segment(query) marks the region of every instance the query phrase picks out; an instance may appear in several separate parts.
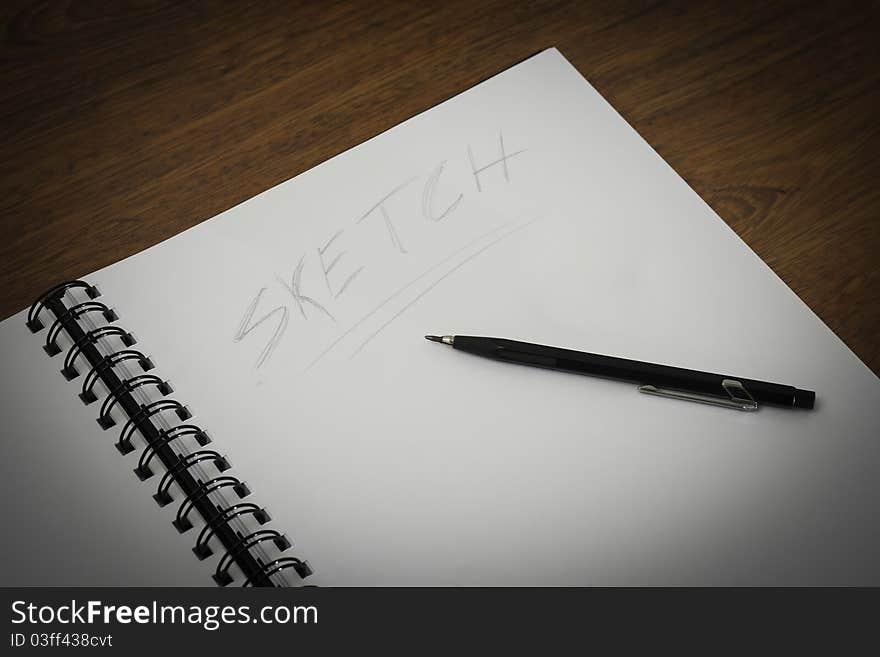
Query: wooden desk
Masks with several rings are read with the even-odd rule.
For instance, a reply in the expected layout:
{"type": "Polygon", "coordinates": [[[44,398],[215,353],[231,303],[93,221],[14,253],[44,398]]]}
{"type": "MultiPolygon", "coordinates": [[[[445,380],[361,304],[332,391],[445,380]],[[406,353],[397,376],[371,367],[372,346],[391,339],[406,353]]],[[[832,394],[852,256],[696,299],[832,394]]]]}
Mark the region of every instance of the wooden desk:
{"type": "Polygon", "coordinates": [[[29,1],[5,2],[0,10],[3,31],[0,139],[2,318],[11,315],[56,281],[78,277],[145,248],[289,178],[443,100],[545,47],[556,45],[633,126],[867,364],[880,373],[880,117],[880,56],[876,2],[506,2],[482,0],[399,3],[243,2],[102,3],[29,1]]]}

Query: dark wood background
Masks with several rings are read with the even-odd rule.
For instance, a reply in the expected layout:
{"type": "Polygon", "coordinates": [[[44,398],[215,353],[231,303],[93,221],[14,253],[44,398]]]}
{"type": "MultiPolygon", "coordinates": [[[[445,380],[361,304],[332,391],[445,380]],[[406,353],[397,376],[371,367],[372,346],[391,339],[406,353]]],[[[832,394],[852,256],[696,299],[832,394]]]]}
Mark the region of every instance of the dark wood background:
{"type": "Polygon", "coordinates": [[[2,300],[0,318],[14,314],[55,281],[81,276],[149,246],[301,172],[549,46],[557,46],[630,123],[828,325],[876,372],[880,372],[880,113],[880,29],[877,2],[505,2],[490,0],[423,2],[47,2],[6,0],[0,6],[3,69],[0,90],[0,188],[2,300]]]}

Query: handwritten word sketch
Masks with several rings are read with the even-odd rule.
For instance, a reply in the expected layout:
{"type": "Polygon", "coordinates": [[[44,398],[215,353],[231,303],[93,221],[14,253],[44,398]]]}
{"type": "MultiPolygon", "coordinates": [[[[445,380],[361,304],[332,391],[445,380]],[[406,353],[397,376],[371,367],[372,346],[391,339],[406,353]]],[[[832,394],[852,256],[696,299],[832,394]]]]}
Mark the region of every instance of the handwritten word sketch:
{"type": "Polygon", "coordinates": [[[459,230],[452,236],[457,239],[462,226],[454,227],[456,216],[468,203],[469,196],[484,194],[489,187],[511,185],[516,178],[515,159],[528,152],[524,148],[508,152],[503,133],[498,131],[495,152],[479,154],[468,144],[460,161],[444,160],[434,165],[425,176],[414,175],[392,183],[367,207],[351,213],[351,218],[337,225],[323,242],[302,249],[293,262],[291,270],[268,281],[248,301],[232,340],[254,350],[257,370],[268,363],[291,328],[299,322],[320,324],[321,341],[314,340],[296,349],[305,350],[304,371],[312,368],[332,352],[344,353],[344,357],[354,358],[381,332],[437,286],[467,264],[533,222],[494,219],[494,225],[468,225],[458,244],[438,260],[435,255],[419,258],[418,245],[441,236],[442,231],[459,230]],[[343,322],[347,299],[359,289],[377,293],[382,301],[361,315],[343,322]],[[443,185],[447,172],[455,166],[465,168],[472,187],[443,185]],[[399,275],[390,284],[387,276],[370,277],[372,268],[386,270],[399,261],[399,275]],[[384,246],[381,252],[363,249],[364,241],[379,235],[384,246]]]}

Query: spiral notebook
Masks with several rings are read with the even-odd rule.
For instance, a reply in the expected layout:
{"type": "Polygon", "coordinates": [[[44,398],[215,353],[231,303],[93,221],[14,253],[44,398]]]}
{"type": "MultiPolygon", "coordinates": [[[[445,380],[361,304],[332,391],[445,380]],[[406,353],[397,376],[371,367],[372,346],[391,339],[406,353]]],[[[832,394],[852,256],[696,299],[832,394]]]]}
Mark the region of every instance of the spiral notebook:
{"type": "Polygon", "coordinates": [[[140,254],[46,292],[30,309],[0,323],[5,382],[0,401],[4,424],[0,470],[8,534],[0,547],[0,585],[428,585],[879,584],[880,388],[877,378],[650,148],[555,49],[549,49],[335,158],[140,254]],[[422,339],[426,333],[492,335],[797,385],[818,393],[814,412],[767,408],[751,414],[639,394],[628,384],[524,368],[444,352],[422,339]]]}

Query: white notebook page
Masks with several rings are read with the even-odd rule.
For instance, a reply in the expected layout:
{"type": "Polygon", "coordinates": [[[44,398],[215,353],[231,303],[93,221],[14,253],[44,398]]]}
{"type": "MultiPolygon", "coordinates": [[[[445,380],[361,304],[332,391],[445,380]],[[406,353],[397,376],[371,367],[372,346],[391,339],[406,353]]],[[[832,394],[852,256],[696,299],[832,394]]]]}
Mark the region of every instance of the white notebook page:
{"type": "MultiPolygon", "coordinates": [[[[274,519],[316,571],[309,582],[320,585],[879,584],[880,388],[877,378],[658,156],[555,49],[550,49],[403,124],[181,234],[90,276],[167,378],[274,519]],[[504,364],[468,356],[423,340],[426,333],[498,336],[793,385],[818,393],[813,412],[766,407],[752,414],[637,394],[634,385],[504,364]]],[[[210,584],[211,561],[199,565],[189,550],[197,530],[181,536],[169,525],[174,511],[160,510],[131,472],[134,457],[120,457],[86,410],[17,316],[0,324],[0,346],[18,383],[0,403],[14,424],[3,445],[5,500],[19,522],[48,523],[66,563],[51,562],[51,546],[4,545],[4,583],[210,584]],[[67,495],[68,512],[44,510],[44,487],[67,495]],[[46,554],[43,574],[22,572],[35,554],[46,554]],[[27,514],[11,501],[23,495],[35,499],[27,514]]]]}

